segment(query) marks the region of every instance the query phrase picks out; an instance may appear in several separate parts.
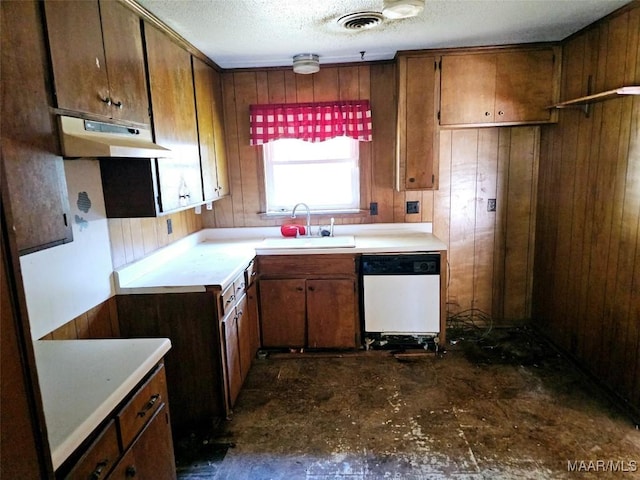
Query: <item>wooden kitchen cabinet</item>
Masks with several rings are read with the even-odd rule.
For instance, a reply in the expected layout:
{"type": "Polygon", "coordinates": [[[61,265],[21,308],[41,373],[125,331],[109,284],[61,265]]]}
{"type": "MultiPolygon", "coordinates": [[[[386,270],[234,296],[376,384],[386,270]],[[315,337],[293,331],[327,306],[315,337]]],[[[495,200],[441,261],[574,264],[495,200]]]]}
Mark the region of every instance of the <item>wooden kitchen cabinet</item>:
{"type": "Polygon", "coordinates": [[[397,147],[396,153],[397,157],[396,190],[416,190],[437,188],[438,156],[438,137],[437,120],[439,81],[438,56],[423,54],[402,54],[397,57],[398,107],[396,135],[397,147]]]}
{"type": "MultiPolygon", "coordinates": [[[[275,347],[291,347],[298,348],[306,346],[306,282],[305,278],[287,279],[277,279],[263,278],[259,281],[262,341],[262,346],[268,348],[275,347]]],[[[267,269],[265,276],[269,274],[267,269]]]]}
{"type": "Polygon", "coordinates": [[[91,114],[112,119],[149,125],[149,109],[140,21],[139,16],[119,2],[108,0],[87,0],[82,2],[67,0],[46,0],[44,5],[54,80],[56,104],[58,108],[82,114],[91,114]]]}
{"type": "Polygon", "coordinates": [[[355,256],[351,255],[288,255],[258,256],[260,273],[259,289],[260,293],[260,319],[263,347],[268,348],[357,348],[359,344],[359,325],[357,283],[355,256]]]}
{"type": "Polygon", "coordinates": [[[195,96],[190,53],[174,42],[166,34],[145,21],[144,28],[154,139],[156,143],[172,151],[172,157],[156,159],[160,211],[164,213],[203,203],[203,194],[195,104],[195,96]]]}
{"type": "Polygon", "coordinates": [[[220,75],[216,70],[198,58],[192,57],[199,144],[202,173],[204,201],[212,201],[230,194],[225,146],[220,75]]]}
{"type": "Polygon", "coordinates": [[[547,107],[557,101],[559,80],[559,49],[552,47],[509,49],[447,54],[442,57],[441,78],[440,126],[476,126],[510,125],[536,123],[547,123],[555,121],[556,115],[547,107]]]}
{"type": "Polygon", "coordinates": [[[245,286],[253,287],[245,280],[254,278],[249,271],[253,266],[253,262],[223,291],[217,286],[208,287],[206,292],[178,293],[170,294],[118,295],[116,300],[121,333],[123,337],[155,337],[170,338],[172,346],[165,359],[172,412],[172,429],[176,435],[183,435],[192,431],[214,426],[220,418],[231,415],[231,411],[259,345],[258,321],[249,305],[249,297],[245,286]]]}
{"type": "Polygon", "coordinates": [[[129,448],[108,477],[108,480],[117,480],[134,478],[149,479],[165,479],[169,480],[177,478],[175,464],[172,438],[166,403],[162,404],[154,414],[150,415],[150,419],[136,440],[129,448]]]}
{"type": "Polygon", "coordinates": [[[176,479],[176,472],[167,391],[167,384],[164,367],[161,362],[152,371],[145,380],[133,390],[116,410],[106,419],[106,423],[90,436],[87,440],[56,472],[56,478],[72,480],[84,480],[88,478],[122,479],[131,478],[176,479]]]}
{"type": "Polygon", "coordinates": [[[47,55],[40,6],[37,2],[1,2],[1,43],[0,47],[2,80],[1,120],[0,131],[2,142],[0,155],[3,166],[1,176],[3,199],[7,213],[7,227],[15,233],[18,254],[24,254],[73,241],[73,236],[63,160],[58,154],[57,137],[54,117],[50,112],[52,87],[49,81],[47,55]]]}

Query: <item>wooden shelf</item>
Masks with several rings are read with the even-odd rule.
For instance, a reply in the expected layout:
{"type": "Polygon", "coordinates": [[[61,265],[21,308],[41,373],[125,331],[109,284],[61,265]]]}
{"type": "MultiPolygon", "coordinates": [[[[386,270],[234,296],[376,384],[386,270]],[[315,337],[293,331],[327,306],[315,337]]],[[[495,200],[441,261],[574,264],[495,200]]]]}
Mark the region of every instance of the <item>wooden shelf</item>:
{"type": "Polygon", "coordinates": [[[569,100],[552,105],[546,108],[554,108],[558,109],[569,108],[580,108],[588,115],[589,111],[588,109],[589,105],[593,103],[610,99],[623,95],[640,95],[640,86],[625,86],[619,88],[569,100]]]}

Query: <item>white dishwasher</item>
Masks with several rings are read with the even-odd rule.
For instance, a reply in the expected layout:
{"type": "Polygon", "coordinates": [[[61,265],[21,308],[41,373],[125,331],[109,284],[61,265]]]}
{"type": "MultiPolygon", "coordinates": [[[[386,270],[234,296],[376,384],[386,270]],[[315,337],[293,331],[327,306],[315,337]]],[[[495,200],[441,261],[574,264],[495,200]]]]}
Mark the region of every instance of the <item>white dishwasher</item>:
{"type": "Polygon", "coordinates": [[[364,325],[365,337],[369,334],[380,336],[390,335],[395,336],[437,336],[440,331],[440,253],[418,253],[400,254],[389,254],[362,255],[361,262],[364,325]]]}

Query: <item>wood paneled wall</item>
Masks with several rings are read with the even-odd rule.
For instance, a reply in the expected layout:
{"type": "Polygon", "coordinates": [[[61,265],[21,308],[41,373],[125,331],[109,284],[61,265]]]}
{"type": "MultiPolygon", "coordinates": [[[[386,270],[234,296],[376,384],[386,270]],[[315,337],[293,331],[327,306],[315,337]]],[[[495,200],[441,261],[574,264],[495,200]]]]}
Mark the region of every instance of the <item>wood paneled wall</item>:
{"type": "Polygon", "coordinates": [[[160,248],[170,244],[202,229],[202,216],[195,214],[194,208],[155,218],[141,218],[109,219],[108,221],[112,260],[114,269],[137,260],[160,248]],[[170,219],[172,224],[172,233],[168,234],[167,223],[170,219]]]}
{"type": "MultiPolygon", "coordinates": [[[[542,134],[533,300],[534,317],[542,330],[640,412],[640,97],[615,98],[592,105],[589,116],[578,110],[562,110],[558,125],[543,128],[542,134]]],[[[622,86],[640,84],[640,2],[635,2],[632,7],[568,40],[564,46],[562,100],[586,95],[590,82],[594,93],[622,86]]]]}
{"type": "MultiPolygon", "coordinates": [[[[373,118],[373,142],[361,144],[361,170],[362,208],[367,210],[370,202],[377,202],[379,214],[373,217],[366,212],[357,216],[337,218],[337,223],[372,223],[433,222],[434,233],[450,246],[449,312],[455,313],[472,308],[480,309],[496,319],[519,320],[529,318],[538,149],[540,132],[537,127],[442,130],[440,152],[440,190],[400,192],[394,190],[396,118],[396,71],[393,63],[324,67],[315,75],[296,75],[289,69],[275,69],[226,72],[223,77],[227,147],[232,196],[214,203],[214,211],[203,213],[204,227],[270,226],[283,224],[284,218],[265,218],[260,215],[263,194],[261,148],[249,146],[249,105],[253,103],[321,101],[340,99],[370,99],[373,118]],[[405,201],[420,201],[420,214],[405,214],[405,201]],[[497,212],[486,212],[487,198],[497,198],[497,212]]],[[[328,219],[314,217],[313,222],[326,223],[328,219]]]]}
{"type": "MultiPolygon", "coordinates": [[[[135,261],[156,250],[202,229],[202,220],[201,215],[196,215],[193,208],[172,214],[156,218],[109,219],[108,223],[111,246],[111,252],[114,269],[135,261]],[[172,223],[173,233],[167,235],[167,222],[170,218],[172,223]]],[[[67,339],[116,338],[120,336],[115,298],[112,297],[46,335],[41,339],[63,340],[67,339]]]]}

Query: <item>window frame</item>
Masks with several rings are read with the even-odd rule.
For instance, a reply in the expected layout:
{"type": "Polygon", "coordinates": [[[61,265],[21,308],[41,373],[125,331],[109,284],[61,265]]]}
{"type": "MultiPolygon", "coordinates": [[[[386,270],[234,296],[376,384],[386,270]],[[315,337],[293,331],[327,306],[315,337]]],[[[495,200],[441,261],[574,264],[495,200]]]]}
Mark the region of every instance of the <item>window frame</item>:
{"type": "MultiPolygon", "coordinates": [[[[354,195],[354,202],[349,206],[331,206],[325,205],[317,206],[303,199],[297,201],[308,203],[312,214],[354,214],[362,212],[361,208],[363,203],[363,187],[362,183],[363,175],[363,150],[359,141],[353,140],[350,144],[351,154],[349,158],[318,160],[298,160],[278,162],[272,161],[273,147],[270,142],[262,145],[262,151],[260,156],[262,161],[261,197],[262,209],[263,214],[267,216],[282,216],[290,213],[291,209],[297,202],[287,206],[281,205],[270,206],[270,190],[273,186],[272,175],[272,166],[286,164],[307,165],[324,163],[335,164],[349,164],[355,171],[351,177],[351,190],[354,195]]],[[[313,145],[317,143],[304,142],[313,145]]]]}

